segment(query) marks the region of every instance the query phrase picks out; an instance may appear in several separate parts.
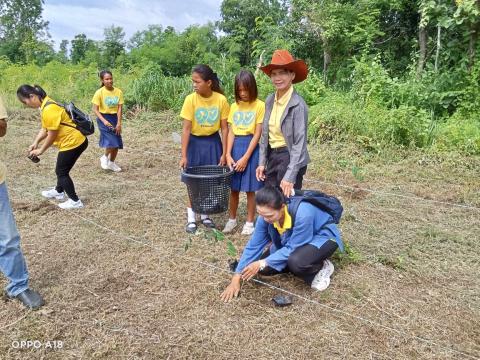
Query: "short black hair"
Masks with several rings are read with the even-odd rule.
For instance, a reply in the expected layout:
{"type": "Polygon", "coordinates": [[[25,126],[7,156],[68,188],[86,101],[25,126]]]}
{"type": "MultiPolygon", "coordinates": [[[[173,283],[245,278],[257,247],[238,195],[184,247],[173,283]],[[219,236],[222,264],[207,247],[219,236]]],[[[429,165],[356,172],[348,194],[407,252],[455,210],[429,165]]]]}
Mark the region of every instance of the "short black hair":
{"type": "Polygon", "coordinates": [[[255,199],[257,205],[262,206],[267,206],[273,209],[277,210],[281,210],[282,205],[286,203],[286,200],[284,195],[280,188],[268,185],[263,187],[263,188],[256,192],[255,199]]]}
{"type": "Polygon", "coordinates": [[[235,99],[237,103],[241,100],[240,96],[239,91],[240,86],[242,86],[248,91],[249,97],[249,102],[252,102],[256,100],[258,96],[258,90],[255,78],[252,72],[248,70],[241,70],[236,76],[234,85],[235,99]]]}

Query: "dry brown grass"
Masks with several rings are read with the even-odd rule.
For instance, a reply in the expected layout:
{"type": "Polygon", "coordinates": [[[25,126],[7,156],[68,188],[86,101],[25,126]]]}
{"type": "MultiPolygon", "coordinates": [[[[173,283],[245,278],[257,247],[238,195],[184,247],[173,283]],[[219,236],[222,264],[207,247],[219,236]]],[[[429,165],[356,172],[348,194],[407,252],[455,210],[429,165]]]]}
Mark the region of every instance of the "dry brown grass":
{"type": "MultiPolygon", "coordinates": [[[[299,280],[289,275],[260,279],[299,295],[290,308],[275,308],[270,299],[279,291],[257,283],[245,284],[240,298],[227,305],[219,301],[219,295],[229,280],[225,242],[216,243],[202,235],[194,237],[188,252],[183,251],[188,238],[184,232],[186,191],[180,182],[177,167],[179,147],[171,138],[172,113],[154,118],[143,113],[125,125],[125,147],[118,160],[125,172],[117,174],[105,172],[98,167],[99,150],[94,137],[72,173],[79,194],[87,206],[83,211],[65,213],[40,197],[40,190],[54,183],[54,150],[45,154],[37,167],[25,158],[25,150],[37,128],[36,112],[19,111],[10,124],[8,138],[2,139],[1,148],[9,164],[9,190],[31,274],[31,285],[45,296],[48,305],[38,312],[25,312],[17,302],[5,301],[0,312],[0,358],[90,359],[231,358],[286,359],[354,358],[365,359],[440,359],[480,357],[479,257],[480,211],[368,192],[361,189],[372,189],[480,207],[479,182],[480,159],[397,150],[374,155],[363,152],[353,145],[310,146],[314,158],[305,187],[322,189],[342,197],[346,210],[341,229],[351,251],[349,255],[335,258],[336,270],[330,288],[324,293],[314,293],[299,280]],[[14,349],[11,342],[20,340],[63,341],[63,349],[14,349]],[[316,182],[342,183],[352,189],[316,182]]],[[[229,237],[239,249],[246,243],[246,238],[236,234],[229,237]]],[[[215,216],[218,225],[223,225],[226,216],[215,216]]],[[[242,203],[241,216],[246,214],[242,203]]]]}

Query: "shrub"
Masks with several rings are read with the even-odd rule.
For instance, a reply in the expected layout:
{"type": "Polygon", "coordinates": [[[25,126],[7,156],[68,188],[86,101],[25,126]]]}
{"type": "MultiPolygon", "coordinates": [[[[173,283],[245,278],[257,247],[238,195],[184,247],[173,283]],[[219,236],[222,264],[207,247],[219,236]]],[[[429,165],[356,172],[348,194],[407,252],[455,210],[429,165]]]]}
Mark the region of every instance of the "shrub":
{"type": "Polygon", "coordinates": [[[164,76],[159,65],[149,65],[142,71],[136,79],[132,81],[126,92],[125,97],[128,105],[138,105],[152,111],[171,109],[178,111],[180,110],[185,97],[192,92],[192,87],[190,77],[170,77],[164,76]]]}
{"type": "Polygon", "coordinates": [[[444,123],[439,126],[436,138],[435,137],[434,147],[439,150],[444,151],[458,151],[474,155],[472,154],[480,155],[480,113],[471,114],[469,118],[463,118],[460,113],[457,113],[451,117],[444,123]]]}
{"type": "Polygon", "coordinates": [[[406,106],[392,109],[388,109],[372,101],[366,106],[360,101],[356,101],[346,94],[331,92],[326,92],[320,103],[310,109],[308,136],[310,141],[340,139],[351,138],[362,142],[369,146],[373,144],[391,144],[422,147],[427,145],[430,133],[431,119],[425,111],[406,106]]]}

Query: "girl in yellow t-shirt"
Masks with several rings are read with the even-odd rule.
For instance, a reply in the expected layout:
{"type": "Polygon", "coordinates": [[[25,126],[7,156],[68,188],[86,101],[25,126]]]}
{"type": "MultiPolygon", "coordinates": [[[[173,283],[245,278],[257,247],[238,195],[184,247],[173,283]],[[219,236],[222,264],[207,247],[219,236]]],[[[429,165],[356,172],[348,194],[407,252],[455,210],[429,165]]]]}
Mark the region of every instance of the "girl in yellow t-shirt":
{"type": "Polygon", "coordinates": [[[53,101],[40,86],[21,85],[17,91],[17,96],[20,101],[27,106],[33,108],[40,108],[41,112],[41,128],[34,141],[28,148],[29,156],[37,157],[41,155],[52,145],[56,146],[59,150],[56,164],[57,186],[48,190],[42,191],[42,196],[59,200],[64,199],[66,193],[70,199],[57,205],[63,209],[73,209],[82,208],[83,204],[76,194],[74,184],[69,174],[79,157],[88,146],[88,140],[76,127],[75,123],[71,120],[64,108],[53,101]]]}
{"type": "Polygon", "coordinates": [[[225,226],[223,232],[227,233],[232,232],[237,225],[236,217],[238,208],[240,191],[246,192],[247,200],[247,220],[242,229],[242,235],[251,235],[254,231],[255,203],[255,192],[260,189],[264,184],[256,179],[256,171],[259,161],[259,148],[258,144],[262,131],[262,124],[265,111],[265,103],[257,98],[258,92],[254,75],[250,71],[242,70],[235,76],[235,102],[231,106],[228,120],[229,128],[227,151],[227,165],[236,170],[232,178],[230,200],[229,219],[225,226]]]}
{"type": "Polygon", "coordinates": [[[97,122],[100,133],[99,147],[105,148],[105,152],[100,159],[101,167],[106,170],[111,170],[115,172],[121,171],[121,169],[115,162],[119,149],[123,149],[123,141],[121,136],[122,126],[122,109],[124,101],[122,91],[118,88],[113,87],[113,77],[111,72],[107,70],[102,70],[99,75],[102,84],[101,88],[96,91],[92,99],[93,109],[97,117],[97,122]]]}
{"type": "MultiPolygon", "coordinates": [[[[226,141],[228,133],[227,121],[229,110],[228,102],[220,86],[218,77],[208,65],[201,64],[194,67],[192,73],[192,79],[194,92],[186,97],[180,115],[183,120],[183,127],[181,145],[182,150],[180,164],[181,168],[206,165],[226,165],[226,141]],[[220,139],[219,129],[221,129],[222,136],[220,139]]],[[[189,202],[187,208],[187,219],[186,232],[195,233],[197,229],[196,218],[189,202]]],[[[201,214],[201,221],[204,226],[211,228],[215,228],[213,221],[206,215],[201,214]]]]}

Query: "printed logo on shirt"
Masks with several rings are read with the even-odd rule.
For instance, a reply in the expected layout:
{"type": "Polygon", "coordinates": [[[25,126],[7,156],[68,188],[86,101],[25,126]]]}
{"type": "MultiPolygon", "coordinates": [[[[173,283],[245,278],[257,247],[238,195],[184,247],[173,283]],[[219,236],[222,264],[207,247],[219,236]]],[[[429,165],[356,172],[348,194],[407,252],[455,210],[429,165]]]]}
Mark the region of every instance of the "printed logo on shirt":
{"type": "Polygon", "coordinates": [[[255,112],[251,111],[236,111],[233,115],[233,121],[236,127],[243,127],[247,128],[251,125],[255,118],[255,112]]]}
{"type": "Polygon", "coordinates": [[[199,107],[195,112],[195,119],[200,125],[205,126],[212,126],[217,122],[218,118],[219,112],[218,108],[207,108],[199,107]]]}
{"type": "Polygon", "coordinates": [[[104,101],[106,105],[106,106],[111,107],[118,105],[119,101],[119,97],[117,96],[106,96],[104,101]]]}

